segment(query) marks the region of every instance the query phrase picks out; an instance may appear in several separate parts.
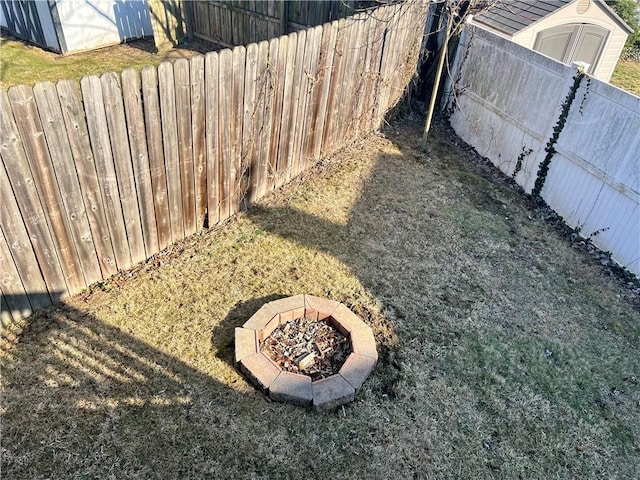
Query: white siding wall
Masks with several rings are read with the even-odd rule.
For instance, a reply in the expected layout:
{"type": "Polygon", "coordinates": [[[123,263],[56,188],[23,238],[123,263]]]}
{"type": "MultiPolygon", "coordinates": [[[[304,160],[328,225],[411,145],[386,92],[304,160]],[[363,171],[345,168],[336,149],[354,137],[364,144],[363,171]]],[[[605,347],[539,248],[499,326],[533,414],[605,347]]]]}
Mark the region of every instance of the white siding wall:
{"type": "MultiPolygon", "coordinates": [[[[591,77],[582,80],[564,128],[560,134],[541,195],[547,203],[585,236],[602,229],[607,230],[594,236],[591,241],[604,250],[611,252],[614,259],[634,273],[640,276],[640,129],[640,98],[591,77]]],[[[562,103],[569,92],[576,71],[572,68],[477,27],[467,25],[462,45],[470,50],[458,52],[455,69],[460,68],[459,84],[465,89],[456,95],[456,107],[451,117],[451,124],[457,133],[508,175],[513,175],[519,155],[523,166],[515,179],[529,193],[533,188],[540,163],[546,155],[545,147],[559,118],[562,103]]]]}
{"type": "Polygon", "coordinates": [[[153,35],[147,0],[58,0],[57,7],[60,22],[65,39],[67,52],[86,50],[119,43],[128,39],[133,39],[153,35]]]}

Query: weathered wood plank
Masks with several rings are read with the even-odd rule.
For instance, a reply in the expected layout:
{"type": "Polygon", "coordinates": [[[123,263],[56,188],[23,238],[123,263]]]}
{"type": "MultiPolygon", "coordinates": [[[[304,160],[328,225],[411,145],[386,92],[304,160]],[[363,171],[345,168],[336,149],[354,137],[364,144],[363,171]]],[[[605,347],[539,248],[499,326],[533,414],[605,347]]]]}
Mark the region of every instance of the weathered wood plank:
{"type": "Polygon", "coordinates": [[[343,79],[341,93],[340,108],[337,114],[340,127],[336,141],[340,146],[346,141],[350,120],[350,109],[352,98],[352,93],[354,81],[353,60],[355,55],[354,44],[357,31],[357,24],[353,16],[347,19],[345,30],[345,47],[344,51],[345,57],[343,67],[343,79]]]}
{"type": "Polygon", "coordinates": [[[322,150],[324,154],[331,154],[336,148],[336,141],[339,125],[339,112],[341,96],[341,85],[343,78],[343,68],[345,53],[345,20],[341,19],[337,22],[336,41],[329,93],[326,125],[323,134],[322,150]]]}
{"type": "Polygon", "coordinates": [[[0,289],[0,328],[3,329],[16,322],[19,318],[14,320],[11,310],[6,300],[1,288],[0,289]]]}
{"type": "Polygon", "coordinates": [[[191,235],[196,232],[195,198],[195,182],[193,153],[191,97],[190,72],[189,62],[182,57],[174,62],[174,73],[176,97],[176,114],[178,137],[178,145],[182,199],[184,218],[185,237],[191,235]]]}
{"type": "Polygon", "coordinates": [[[297,49],[297,33],[293,32],[287,36],[287,54],[286,59],[282,73],[284,76],[283,99],[281,126],[279,138],[279,148],[276,180],[275,184],[277,188],[281,186],[287,182],[291,176],[290,151],[290,146],[293,137],[291,124],[292,114],[291,103],[293,99],[294,89],[294,72],[297,49]]]}
{"type": "Polygon", "coordinates": [[[245,47],[240,46],[233,49],[233,71],[232,94],[231,131],[232,143],[232,153],[231,164],[229,172],[230,178],[230,214],[233,215],[242,207],[245,193],[242,188],[242,180],[246,166],[243,162],[242,153],[243,111],[244,88],[245,78],[245,62],[246,52],[245,47]]]}
{"type": "Polygon", "coordinates": [[[256,200],[254,188],[257,173],[256,160],[256,133],[254,129],[257,125],[254,121],[256,117],[257,106],[256,99],[257,69],[259,50],[257,44],[253,43],[246,47],[246,64],[244,80],[244,108],[242,126],[242,163],[243,167],[241,171],[240,186],[243,198],[246,194],[247,201],[252,202],[256,200]]]}
{"type": "Polygon", "coordinates": [[[146,258],[150,257],[159,251],[158,236],[153,190],[152,186],[145,129],[145,122],[143,110],[141,85],[139,75],[135,69],[127,69],[122,72],[122,87],[127,126],[135,183],[139,205],[141,222],[146,258]]]}
{"type": "Polygon", "coordinates": [[[384,30],[384,24],[376,15],[371,18],[368,43],[369,49],[366,75],[367,88],[366,86],[367,95],[363,107],[363,120],[360,128],[364,131],[370,131],[376,127],[373,126],[374,118],[373,119],[374,112],[375,98],[377,91],[377,82],[382,52],[382,46],[384,30]]]}
{"type": "MultiPolygon", "coordinates": [[[[29,302],[34,309],[50,305],[51,301],[45,281],[28,232],[10,183],[2,160],[0,167],[0,190],[3,194],[3,200],[0,204],[0,230],[2,230],[22,284],[29,298],[29,302]]],[[[39,244],[34,246],[38,248],[39,244]]]]}
{"type": "Polygon", "coordinates": [[[210,5],[209,10],[212,14],[212,23],[209,25],[212,30],[212,34],[214,38],[221,39],[222,31],[222,15],[219,8],[214,5],[210,5]]]}
{"type": "Polygon", "coordinates": [[[124,218],[121,205],[116,172],[111,150],[111,144],[103,98],[102,85],[100,79],[94,75],[81,79],[81,88],[85,107],[87,124],[103,203],[118,269],[122,270],[128,268],[132,265],[124,218]]]}
{"type": "Polygon", "coordinates": [[[95,162],[90,142],[88,129],[79,87],[76,81],[67,79],[58,82],[56,87],[72,155],[84,201],[85,209],[98,259],[102,278],[107,278],[117,272],[117,267],[114,249],[112,244],[104,205],[102,200],[101,187],[97,175],[95,162]]]}
{"type": "Polygon", "coordinates": [[[195,23],[194,34],[203,34],[208,37],[213,37],[217,30],[215,26],[215,14],[213,10],[214,8],[209,2],[193,2],[193,8],[195,23]]]}
{"type": "Polygon", "coordinates": [[[364,104],[371,93],[368,89],[368,68],[370,52],[370,34],[371,26],[373,22],[369,15],[363,17],[360,25],[358,37],[358,48],[356,64],[356,70],[358,74],[354,98],[353,114],[354,118],[351,135],[358,136],[362,134],[364,121],[364,104]]]}
{"type": "Polygon", "coordinates": [[[319,99],[314,113],[315,123],[313,127],[313,134],[311,155],[316,160],[322,157],[322,143],[327,122],[327,117],[331,79],[333,72],[333,65],[336,43],[338,26],[337,21],[323,26],[323,34],[321,42],[319,66],[317,75],[318,81],[319,99]]]}
{"type": "Polygon", "coordinates": [[[301,24],[305,21],[304,20],[301,14],[302,2],[297,0],[292,0],[294,1],[287,2],[288,14],[287,16],[290,22],[301,24]]]}
{"type": "Polygon", "coordinates": [[[57,256],[64,274],[67,287],[70,294],[76,293],[86,286],[66,213],[65,214],[60,191],[56,179],[32,89],[27,86],[21,85],[9,89],[8,93],[18,131],[24,144],[24,148],[35,185],[57,256]]]}
{"type": "Polygon", "coordinates": [[[286,33],[287,32],[282,31],[281,10],[281,2],[273,1],[269,1],[267,4],[267,14],[271,17],[278,19],[278,21],[271,21],[269,22],[267,34],[269,39],[275,38],[286,33]]]}
{"type": "Polygon", "coordinates": [[[296,176],[306,169],[305,148],[306,135],[309,127],[307,119],[307,107],[310,101],[311,93],[313,86],[313,79],[311,74],[312,68],[311,64],[315,47],[315,29],[310,29],[305,31],[305,44],[302,59],[302,63],[296,73],[300,75],[300,91],[297,104],[297,125],[295,139],[295,158],[293,172],[296,176]]]}
{"type": "Polygon", "coordinates": [[[184,39],[186,31],[185,21],[182,14],[181,2],[178,0],[147,0],[149,7],[154,40],[156,47],[160,52],[171,48],[177,45],[184,39]]]}
{"type": "Polygon", "coordinates": [[[254,202],[256,198],[256,192],[252,189],[255,187],[256,175],[258,171],[256,162],[257,138],[255,134],[255,127],[258,121],[258,92],[256,92],[258,79],[258,56],[259,52],[257,44],[253,43],[247,46],[247,56],[245,74],[244,79],[245,83],[244,90],[244,117],[242,127],[242,162],[243,166],[242,173],[242,189],[247,202],[254,202]]]}
{"type": "Polygon", "coordinates": [[[309,30],[307,41],[310,42],[308,58],[305,65],[305,71],[307,79],[307,94],[304,117],[305,119],[305,130],[302,142],[301,149],[302,169],[305,170],[311,166],[314,160],[313,153],[313,138],[315,131],[317,116],[317,110],[321,89],[318,80],[318,74],[320,50],[322,38],[322,27],[318,26],[309,30]]]}
{"type": "Polygon", "coordinates": [[[280,121],[275,119],[277,96],[278,98],[278,74],[279,48],[279,38],[274,38],[268,44],[268,57],[265,69],[265,78],[266,90],[265,105],[264,124],[262,128],[262,140],[261,147],[265,170],[265,179],[263,195],[268,191],[272,189],[274,184],[276,160],[272,156],[272,146],[277,144],[277,140],[273,136],[273,124],[280,121]]]}
{"type": "Polygon", "coordinates": [[[55,176],[60,189],[61,197],[74,244],[78,257],[83,277],[84,287],[101,280],[102,275],[86,211],[75,165],[58,96],[54,85],[50,82],[43,82],[35,85],[33,90],[46,140],[55,176]]]}
{"type": "Polygon", "coordinates": [[[289,148],[288,153],[289,157],[288,164],[290,170],[291,178],[295,177],[299,173],[300,159],[300,150],[299,146],[304,124],[302,117],[302,112],[301,103],[303,105],[306,97],[304,90],[306,82],[306,77],[304,71],[304,55],[306,44],[307,32],[303,30],[298,32],[296,51],[295,67],[293,69],[293,88],[290,106],[292,111],[291,115],[289,143],[289,148]]]}
{"type": "Polygon", "coordinates": [[[152,188],[156,224],[158,236],[158,250],[164,250],[171,242],[171,227],[167,183],[162,135],[162,128],[157,71],[153,66],[144,67],[141,73],[145,127],[149,159],[149,169],[152,188]]]}
{"type": "Polygon", "coordinates": [[[131,154],[125,117],[122,93],[118,77],[115,73],[105,73],[101,77],[104,104],[112,151],[120,198],[132,263],[136,264],[142,262],[146,259],[134,174],[132,166],[131,154]]]}
{"type": "Polygon", "coordinates": [[[401,74],[401,56],[403,61],[406,57],[407,45],[404,43],[406,34],[404,10],[401,5],[397,5],[392,22],[392,41],[391,45],[401,45],[400,51],[405,55],[399,55],[397,49],[390,58],[389,87],[388,105],[387,110],[397,103],[404,87],[400,85],[399,79],[401,74]]]}
{"type": "Polygon", "coordinates": [[[235,131],[232,127],[232,119],[233,101],[232,97],[233,89],[233,56],[232,51],[227,49],[220,52],[219,57],[219,93],[218,97],[219,101],[219,144],[220,158],[219,162],[220,196],[220,220],[226,220],[231,214],[231,170],[233,162],[233,140],[232,135],[235,131]]]}
{"type": "Polygon", "coordinates": [[[288,36],[283,36],[279,38],[271,40],[272,50],[275,43],[278,55],[276,61],[271,61],[275,85],[275,96],[273,106],[273,118],[271,132],[271,139],[269,155],[269,164],[270,174],[268,180],[267,188],[270,190],[277,186],[280,175],[278,168],[278,160],[280,153],[280,138],[283,115],[283,102],[285,82],[285,76],[288,46],[288,36]]]}
{"type": "Polygon", "coordinates": [[[400,9],[395,5],[389,7],[388,18],[389,18],[388,29],[385,41],[385,52],[383,52],[383,64],[381,76],[382,87],[380,93],[379,123],[383,122],[384,116],[393,104],[393,81],[395,65],[396,45],[398,35],[397,20],[400,9]]]}
{"type": "Polygon", "coordinates": [[[266,111],[268,107],[268,100],[271,95],[271,90],[269,86],[268,72],[269,46],[268,42],[263,41],[258,44],[258,55],[256,89],[256,107],[253,121],[255,126],[253,128],[255,141],[252,162],[253,166],[252,171],[252,187],[253,201],[263,196],[266,190],[268,171],[267,167],[268,161],[268,155],[264,148],[268,149],[268,137],[267,132],[270,132],[270,124],[267,119],[268,115],[266,111]]]}
{"type": "MultiPolygon", "coordinates": [[[[3,167],[0,171],[3,184],[3,192],[13,191],[17,209],[10,209],[10,195],[3,199],[0,221],[8,242],[16,254],[21,253],[24,261],[17,265],[23,274],[22,264],[28,264],[29,254],[21,232],[23,221],[28,233],[27,242],[31,243],[42,275],[52,299],[68,296],[69,292],[66,283],[44,214],[22,142],[12,113],[7,94],[4,90],[0,90],[0,149],[3,167]]],[[[25,273],[33,272],[34,268],[24,268],[25,273]]]]}
{"type": "Polygon", "coordinates": [[[0,288],[6,301],[7,307],[13,319],[20,319],[28,317],[33,311],[24,286],[20,278],[20,276],[2,229],[0,229],[0,288]]]}
{"type": "Polygon", "coordinates": [[[162,62],[158,68],[158,77],[159,85],[164,154],[170,215],[171,234],[172,242],[176,242],[184,238],[184,217],[181,186],[177,124],[175,87],[173,69],[173,64],[169,62],[162,62]]]}
{"type": "Polygon", "coordinates": [[[233,45],[237,34],[236,31],[237,28],[236,23],[238,20],[238,14],[229,8],[225,8],[224,3],[219,5],[222,16],[221,21],[222,30],[224,34],[223,40],[229,44],[233,45]]]}
{"type": "Polygon", "coordinates": [[[221,186],[220,167],[221,153],[219,135],[219,78],[219,55],[215,52],[209,52],[205,58],[205,82],[206,114],[205,118],[206,140],[206,183],[207,223],[209,229],[220,221],[220,200],[221,186]]]}
{"type": "MultiPolygon", "coordinates": [[[[257,20],[256,16],[252,15],[245,14],[246,19],[245,27],[245,31],[247,35],[244,43],[249,44],[257,41],[257,20]]],[[[255,12],[255,0],[243,0],[247,6],[246,10],[251,12],[255,12]]]]}
{"type": "Polygon", "coordinates": [[[258,14],[264,15],[264,17],[256,17],[256,26],[255,30],[256,34],[256,37],[254,41],[258,42],[265,41],[269,38],[269,25],[270,21],[267,17],[268,10],[267,9],[267,2],[263,1],[257,0],[255,9],[258,14]]]}
{"type": "Polygon", "coordinates": [[[393,30],[389,28],[395,11],[395,6],[388,6],[380,11],[379,16],[384,25],[382,48],[380,66],[377,81],[374,109],[374,128],[379,128],[382,123],[385,114],[387,110],[389,90],[391,58],[394,55],[393,30]]]}
{"type": "Polygon", "coordinates": [[[349,34],[347,42],[348,46],[346,64],[346,73],[342,103],[343,110],[341,115],[342,135],[340,138],[340,143],[344,143],[356,133],[354,131],[355,115],[354,107],[356,103],[356,89],[359,83],[361,73],[357,67],[360,48],[359,43],[360,43],[359,36],[362,23],[362,19],[360,14],[350,18],[350,25],[348,29],[349,34]]]}
{"type": "Polygon", "coordinates": [[[206,129],[205,64],[205,56],[196,56],[191,59],[190,64],[192,120],[193,158],[193,164],[195,179],[195,212],[196,232],[204,228],[207,206],[207,172],[206,129]]]}

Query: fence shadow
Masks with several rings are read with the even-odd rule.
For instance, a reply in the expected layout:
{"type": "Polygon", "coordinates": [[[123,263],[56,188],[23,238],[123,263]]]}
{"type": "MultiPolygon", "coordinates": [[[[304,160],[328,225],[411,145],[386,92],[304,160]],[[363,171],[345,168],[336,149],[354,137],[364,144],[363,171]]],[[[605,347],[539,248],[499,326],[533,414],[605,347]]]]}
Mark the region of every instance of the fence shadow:
{"type": "MultiPolygon", "coordinates": [[[[182,465],[173,465],[159,452],[176,451],[187,463],[201,460],[202,450],[219,442],[220,428],[226,429],[240,413],[249,419],[265,410],[262,395],[250,389],[241,394],[232,388],[122,330],[67,305],[55,305],[35,313],[15,339],[0,342],[3,384],[2,403],[3,452],[1,466],[4,478],[36,478],[47,474],[41,469],[71,476],[84,472],[88,477],[101,478],[109,470],[116,468],[125,476],[131,474],[130,461],[136,463],[135,474],[143,478],[157,477],[159,469],[169,477],[182,478],[188,470],[182,465]]],[[[228,447],[222,447],[222,454],[232,458],[237,452],[233,436],[227,437],[228,447]]],[[[238,315],[253,306],[238,307],[238,315]]],[[[25,299],[9,298],[9,302],[23,302],[25,299]]],[[[221,458],[214,462],[232,460],[221,458]]],[[[11,335],[6,329],[2,335],[11,335]]]]}

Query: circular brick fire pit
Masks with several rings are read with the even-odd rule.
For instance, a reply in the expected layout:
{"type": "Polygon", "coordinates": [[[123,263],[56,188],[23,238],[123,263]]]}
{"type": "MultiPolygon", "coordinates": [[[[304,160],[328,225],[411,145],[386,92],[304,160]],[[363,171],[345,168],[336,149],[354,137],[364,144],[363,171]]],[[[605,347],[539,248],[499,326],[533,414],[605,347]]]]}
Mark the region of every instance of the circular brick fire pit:
{"type": "Polygon", "coordinates": [[[378,357],[372,329],[343,304],[327,299],[306,295],[297,295],[265,304],[242,326],[235,329],[235,363],[249,380],[274,400],[289,402],[300,405],[313,405],[316,410],[325,410],[353,401],[356,393],[375,366],[378,357]],[[351,352],[337,374],[314,381],[307,375],[282,370],[279,365],[261,351],[262,344],[278,326],[299,318],[326,321],[349,339],[351,352]]]}

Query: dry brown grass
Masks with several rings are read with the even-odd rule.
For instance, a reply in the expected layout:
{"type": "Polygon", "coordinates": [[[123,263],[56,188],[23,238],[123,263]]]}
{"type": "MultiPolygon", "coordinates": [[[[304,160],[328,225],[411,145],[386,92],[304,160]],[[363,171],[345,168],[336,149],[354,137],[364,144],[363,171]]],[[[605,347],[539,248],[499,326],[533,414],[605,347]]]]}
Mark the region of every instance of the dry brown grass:
{"type": "Polygon", "coordinates": [[[4,344],[2,410],[2,478],[583,478],[632,478],[640,469],[640,317],[635,296],[591,259],[575,249],[538,215],[514,189],[472,166],[470,151],[456,143],[447,131],[433,134],[430,154],[419,152],[420,125],[404,121],[349,148],[222,227],[191,238],[136,271],[125,274],[32,319],[26,329],[4,344]],[[352,405],[322,414],[289,405],[273,403],[249,386],[231,364],[233,328],[243,323],[265,300],[305,292],[346,302],[374,328],[382,359],[352,405]]]}

